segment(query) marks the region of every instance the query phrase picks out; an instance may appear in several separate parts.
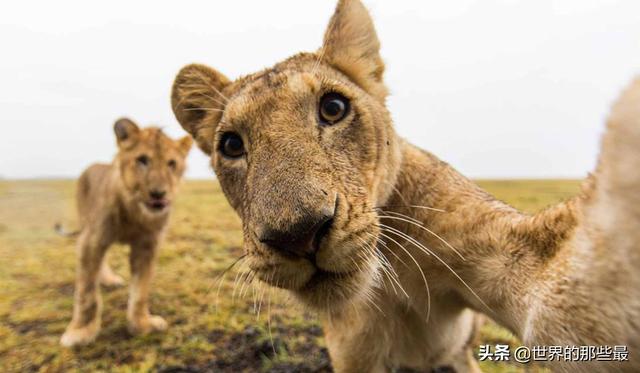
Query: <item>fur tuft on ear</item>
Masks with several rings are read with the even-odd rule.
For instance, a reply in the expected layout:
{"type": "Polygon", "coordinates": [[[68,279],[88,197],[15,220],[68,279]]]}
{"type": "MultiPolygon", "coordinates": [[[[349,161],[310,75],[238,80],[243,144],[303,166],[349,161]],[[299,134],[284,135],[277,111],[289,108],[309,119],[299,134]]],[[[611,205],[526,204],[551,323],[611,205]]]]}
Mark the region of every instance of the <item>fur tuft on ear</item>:
{"type": "Polygon", "coordinates": [[[388,93],[383,81],[384,65],[379,53],[380,45],[372,20],[367,10],[359,0],[340,0],[332,17],[325,33],[323,47],[318,53],[324,61],[346,74],[364,89],[383,103],[388,93]]]}
{"type": "Polygon", "coordinates": [[[171,98],[173,111],[179,123],[196,141],[199,147],[208,155],[212,152],[215,127],[219,121],[228,99],[222,93],[223,89],[231,83],[224,75],[209,67],[197,64],[191,64],[181,69],[174,81],[171,98]]]}
{"type": "Polygon", "coordinates": [[[131,120],[127,118],[119,118],[114,124],[114,132],[116,136],[117,142],[119,147],[128,147],[134,144],[140,131],[138,126],[131,120]]]}

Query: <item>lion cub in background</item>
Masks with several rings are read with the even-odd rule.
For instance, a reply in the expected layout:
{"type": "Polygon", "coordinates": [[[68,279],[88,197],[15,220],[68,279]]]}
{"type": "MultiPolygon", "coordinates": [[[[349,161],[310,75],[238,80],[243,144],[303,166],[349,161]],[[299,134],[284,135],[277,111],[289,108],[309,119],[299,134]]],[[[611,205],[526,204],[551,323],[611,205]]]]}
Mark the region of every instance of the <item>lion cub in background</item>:
{"type": "Polygon", "coordinates": [[[151,315],[148,308],[148,299],[154,260],[162,234],[167,224],[172,201],[185,168],[185,159],[193,142],[188,136],[174,142],[158,128],[153,127],[141,129],[130,119],[120,119],[113,125],[119,150],[112,164],[94,164],[84,171],[78,182],[76,200],[81,227],[78,242],[78,261],[73,318],[60,340],[62,345],[71,346],[90,343],[94,340],[100,329],[102,303],[99,291],[99,282],[106,284],[121,284],[123,280],[112,272],[105,260],[105,254],[110,245],[115,242],[130,244],[131,283],[127,314],[129,331],[135,335],[168,328],[166,321],[159,316],[151,315]]]}

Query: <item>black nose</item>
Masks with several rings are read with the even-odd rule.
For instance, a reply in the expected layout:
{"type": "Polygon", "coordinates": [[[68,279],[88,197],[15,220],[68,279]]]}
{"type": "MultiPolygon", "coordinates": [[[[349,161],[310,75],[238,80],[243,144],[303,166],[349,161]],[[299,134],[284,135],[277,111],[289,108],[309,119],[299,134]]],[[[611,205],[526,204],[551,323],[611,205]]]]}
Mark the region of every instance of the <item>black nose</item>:
{"type": "Polygon", "coordinates": [[[166,192],[162,190],[159,190],[155,189],[150,191],[150,196],[152,199],[156,199],[158,200],[163,199],[166,194],[166,192]]]}
{"type": "Polygon", "coordinates": [[[326,208],[311,214],[307,214],[299,220],[292,224],[288,224],[285,229],[275,228],[266,223],[257,229],[256,233],[258,240],[273,249],[285,254],[302,257],[307,257],[315,253],[323,236],[327,233],[331,226],[335,212],[335,208],[326,208]]]}

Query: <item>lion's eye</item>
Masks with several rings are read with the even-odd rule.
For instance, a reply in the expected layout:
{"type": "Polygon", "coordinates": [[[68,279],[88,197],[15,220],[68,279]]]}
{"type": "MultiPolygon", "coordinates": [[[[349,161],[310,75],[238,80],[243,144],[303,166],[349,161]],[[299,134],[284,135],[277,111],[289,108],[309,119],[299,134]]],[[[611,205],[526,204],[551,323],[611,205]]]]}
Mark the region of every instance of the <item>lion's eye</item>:
{"type": "Polygon", "coordinates": [[[325,94],[321,99],[319,107],[319,116],[321,121],[325,124],[334,124],[340,121],[348,114],[349,108],[349,102],[347,98],[335,92],[325,94]]]}
{"type": "Polygon", "coordinates": [[[220,150],[223,155],[229,158],[237,158],[242,157],[245,153],[244,145],[242,139],[238,134],[232,132],[228,132],[223,134],[220,145],[220,150]]]}
{"type": "Polygon", "coordinates": [[[173,159],[172,159],[168,161],[167,164],[172,170],[175,170],[177,166],[177,162],[173,159]]]}
{"type": "Polygon", "coordinates": [[[138,164],[143,166],[147,166],[149,163],[149,157],[145,155],[141,155],[136,158],[137,165],[138,164]]]}

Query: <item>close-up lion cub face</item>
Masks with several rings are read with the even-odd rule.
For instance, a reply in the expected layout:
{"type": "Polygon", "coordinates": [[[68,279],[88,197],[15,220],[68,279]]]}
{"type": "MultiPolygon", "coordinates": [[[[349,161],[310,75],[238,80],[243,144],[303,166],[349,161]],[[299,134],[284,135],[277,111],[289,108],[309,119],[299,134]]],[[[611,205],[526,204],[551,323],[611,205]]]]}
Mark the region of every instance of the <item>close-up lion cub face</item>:
{"type": "Polygon", "coordinates": [[[385,104],[386,89],[382,80],[384,66],[379,56],[379,43],[368,14],[359,2],[341,2],[327,29],[323,47],[316,53],[301,53],[260,72],[231,81],[214,69],[201,65],[188,65],[180,71],[175,81],[172,94],[173,110],[182,126],[193,135],[201,149],[211,156],[211,163],[229,201],[242,219],[245,247],[250,268],[260,279],[273,285],[291,290],[306,303],[318,308],[334,307],[343,301],[367,294],[376,282],[379,264],[375,246],[379,234],[377,215],[374,208],[384,203],[390,192],[399,162],[399,148],[385,104]]]}
{"type": "Polygon", "coordinates": [[[185,169],[185,159],[193,142],[188,136],[174,142],[159,129],[153,127],[141,129],[131,120],[123,118],[117,121],[114,126],[119,149],[117,156],[117,163],[126,195],[124,197],[130,202],[138,205],[141,212],[149,218],[163,217],[167,214],[176,193],[179,182],[185,169]]]}

